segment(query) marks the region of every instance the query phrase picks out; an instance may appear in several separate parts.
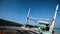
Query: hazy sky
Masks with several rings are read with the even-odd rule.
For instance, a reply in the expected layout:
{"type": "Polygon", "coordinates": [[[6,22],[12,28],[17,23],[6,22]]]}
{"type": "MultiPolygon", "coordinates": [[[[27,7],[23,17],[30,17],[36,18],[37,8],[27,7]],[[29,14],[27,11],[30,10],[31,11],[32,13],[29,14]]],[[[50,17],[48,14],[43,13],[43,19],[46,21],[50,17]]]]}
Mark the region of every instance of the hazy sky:
{"type": "MultiPolygon", "coordinates": [[[[15,22],[23,24],[25,23],[25,20],[27,16],[28,10],[28,8],[31,8],[30,16],[38,18],[47,18],[52,19],[53,18],[56,6],[57,3],[60,3],[60,2],[59,2],[56,0],[0,0],[0,18],[3,19],[15,22]]],[[[59,8],[56,20],[55,26],[56,28],[60,28],[59,25],[60,27],[60,17],[59,19],[60,15],[60,5],[59,8]]],[[[30,24],[32,24],[31,21],[30,24]]]]}

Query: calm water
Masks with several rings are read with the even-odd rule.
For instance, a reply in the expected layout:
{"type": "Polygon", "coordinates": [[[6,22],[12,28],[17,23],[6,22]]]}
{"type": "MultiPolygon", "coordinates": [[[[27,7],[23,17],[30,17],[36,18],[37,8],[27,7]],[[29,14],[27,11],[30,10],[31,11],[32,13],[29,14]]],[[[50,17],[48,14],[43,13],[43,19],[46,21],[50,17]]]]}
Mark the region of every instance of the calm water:
{"type": "Polygon", "coordinates": [[[55,33],[53,34],[60,34],[60,29],[54,29],[54,31],[55,33]]]}

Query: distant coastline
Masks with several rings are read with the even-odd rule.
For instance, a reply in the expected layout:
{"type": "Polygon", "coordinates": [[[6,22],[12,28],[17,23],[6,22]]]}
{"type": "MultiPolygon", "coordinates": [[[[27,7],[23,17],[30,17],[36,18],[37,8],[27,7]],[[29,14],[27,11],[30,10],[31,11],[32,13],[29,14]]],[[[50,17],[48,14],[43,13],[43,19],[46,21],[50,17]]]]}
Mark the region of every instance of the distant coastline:
{"type": "Polygon", "coordinates": [[[60,28],[53,28],[56,29],[60,29],[60,28]]]}

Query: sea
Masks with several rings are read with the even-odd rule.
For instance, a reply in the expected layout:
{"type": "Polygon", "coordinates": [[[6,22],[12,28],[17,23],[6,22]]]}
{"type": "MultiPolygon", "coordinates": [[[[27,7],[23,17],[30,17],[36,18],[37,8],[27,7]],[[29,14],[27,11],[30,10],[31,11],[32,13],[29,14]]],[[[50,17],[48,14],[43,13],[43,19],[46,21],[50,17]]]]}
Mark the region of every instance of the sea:
{"type": "Polygon", "coordinates": [[[54,30],[54,34],[60,34],[60,28],[55,28],[54,30]]]}

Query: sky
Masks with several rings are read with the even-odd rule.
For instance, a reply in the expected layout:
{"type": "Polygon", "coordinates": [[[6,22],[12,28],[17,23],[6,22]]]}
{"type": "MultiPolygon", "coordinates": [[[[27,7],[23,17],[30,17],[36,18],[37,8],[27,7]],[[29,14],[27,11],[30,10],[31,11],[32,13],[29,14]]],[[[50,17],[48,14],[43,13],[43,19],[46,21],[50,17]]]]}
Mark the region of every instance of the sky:
{"type": "MultiPolygon", "coordinates": [[[[54,13],[55,13],[56,5],[59,4],[60,4],[60,2],[57,1],[59,0],[0,0],[0,19],[4,19],[10,21],[19,23],[24,24],[25,24],[26,19],[29,7],[31,9],[30,16],[37,18],[44,18],[53,19],[54,13]]],[[[58,11],[56,20],[54,28],[55,27],[56,28],[60,28],[59,25],[60,27],[60,17],[59,19],[60,15],[60,7],[59,5],[59,10],[58,11]]],[[[33,23],[31,22],[28,23],[33,25],[33,23]]]]}

